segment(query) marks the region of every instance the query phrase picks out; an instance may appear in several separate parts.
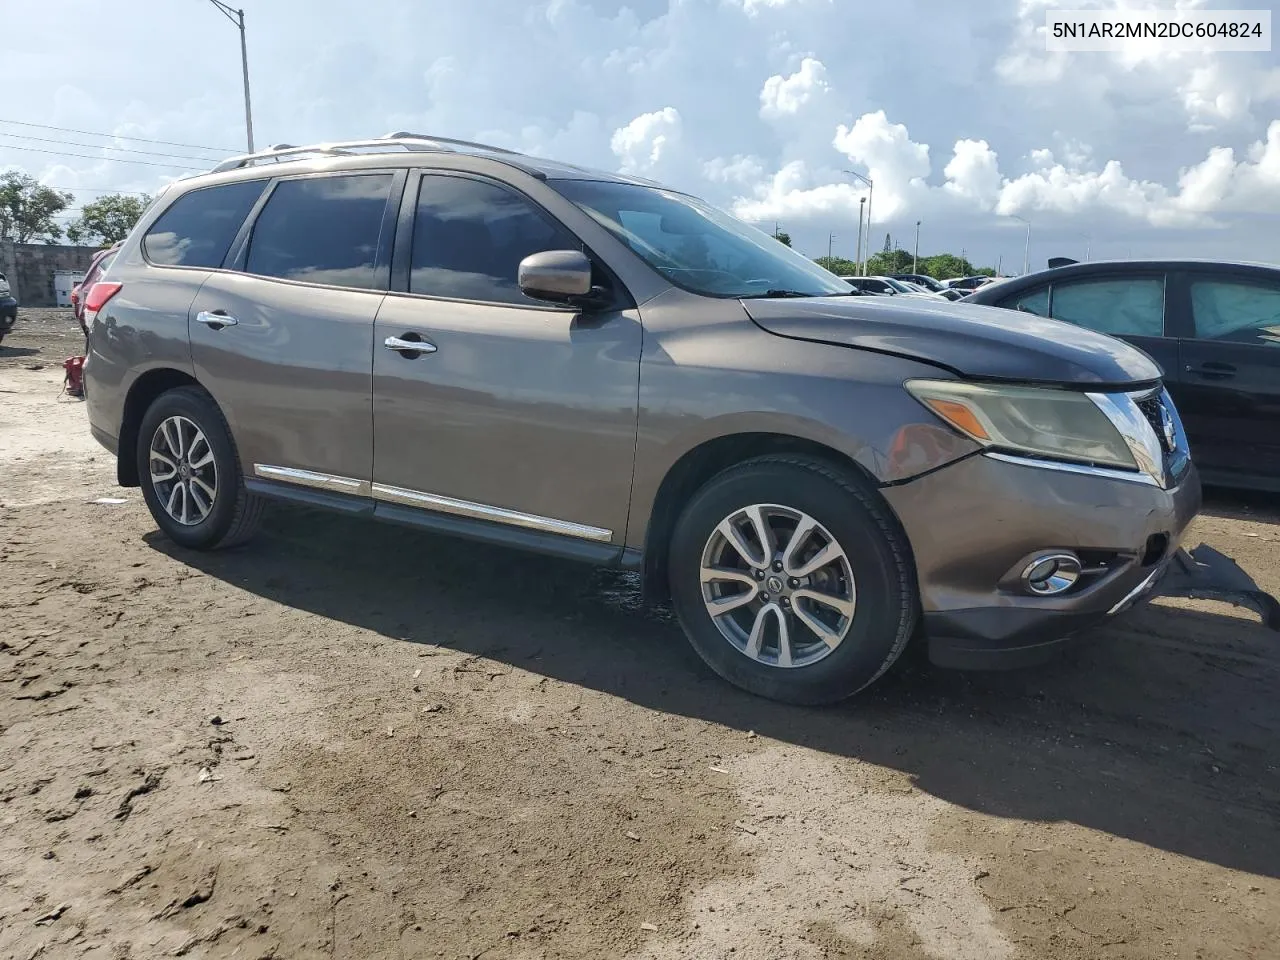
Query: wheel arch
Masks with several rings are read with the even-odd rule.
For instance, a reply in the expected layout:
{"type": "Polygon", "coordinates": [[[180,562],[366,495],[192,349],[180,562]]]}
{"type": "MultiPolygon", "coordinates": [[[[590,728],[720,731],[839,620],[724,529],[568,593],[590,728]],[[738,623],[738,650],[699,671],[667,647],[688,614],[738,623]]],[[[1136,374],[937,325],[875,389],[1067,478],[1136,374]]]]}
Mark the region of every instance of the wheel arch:
{"type": "Polygon", "coordinates": [[[130,387],[125,400],[122,416],[117,451],[117,483],[123,487],[138,487],[141,483],[138,475],[136,453],[139,429],[143,418],[155,399],[172,389],[187,386],[201,387],[198,381],[187,372],[174,368],[157,368],[148,371],[137,378],[130,387]]]}
{"type": "Polygon", "coordinates": [[[711,479],[728,468],[761,456],[783,454],[799,455],[823,462],[875,490],[879,486],[874,477],[852,457],[818,441],[793,435],[761,431],[749,431],[718,436],[694,446],[675,461],[660,482],[650,510],[644,538],[642,584],[645,597],[654,600],[669,600],[670,593],[667,573],[669,545],[679,516],[688,500],[711,479]]]}

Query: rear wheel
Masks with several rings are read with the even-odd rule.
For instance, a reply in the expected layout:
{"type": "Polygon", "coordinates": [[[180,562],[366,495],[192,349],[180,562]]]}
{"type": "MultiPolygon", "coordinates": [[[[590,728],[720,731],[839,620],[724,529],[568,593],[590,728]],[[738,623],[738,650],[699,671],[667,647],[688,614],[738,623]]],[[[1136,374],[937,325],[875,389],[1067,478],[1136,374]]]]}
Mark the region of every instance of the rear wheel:
{"type": "Polygon", "coordinates": [[[749,461],[719,474],[694,496],[683,512],[673,536],[669,564],[673,604],[691,643],[712,669],[737,686],[771,699],[804,704],[831,703],[851,696],[883,675],[902,654],[917,621],[918,596],[909,546],[898,522],[872,487],[819,460],[772,455],[749,461]]]}
{"type": "Polygon", "coordinates": [[[246,491],[234,444],[222,414],[208,394],[196,387],[181,387],[158,396],[144,416],[138,433],[137,470],[145,501],[161,530],[174,542],[194,550],[232,546],[250,538],[256,531],[261,516],[262,500],[246,491]]]}

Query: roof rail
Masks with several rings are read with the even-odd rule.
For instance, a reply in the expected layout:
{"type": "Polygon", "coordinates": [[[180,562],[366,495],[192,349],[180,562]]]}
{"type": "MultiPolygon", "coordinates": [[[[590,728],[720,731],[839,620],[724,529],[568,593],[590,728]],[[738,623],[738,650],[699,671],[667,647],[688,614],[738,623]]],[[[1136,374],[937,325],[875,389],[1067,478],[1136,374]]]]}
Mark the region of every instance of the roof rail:
{"type": "Polygon", "coordinates": [[[209,171],[214,173],[243,168],[267,161],[281,162],[287,159],[300,159],[306,156],[338,156],[369,152],[384,152],[394,149],[428,152],[435,151],[458,152],[457,147],[509,155],[519,155],[516,151],[469,141],[399,132],[379,138],[333,142],[302,146],[280,143],[258,152],[232,157],[218,163],[209,171]]]}

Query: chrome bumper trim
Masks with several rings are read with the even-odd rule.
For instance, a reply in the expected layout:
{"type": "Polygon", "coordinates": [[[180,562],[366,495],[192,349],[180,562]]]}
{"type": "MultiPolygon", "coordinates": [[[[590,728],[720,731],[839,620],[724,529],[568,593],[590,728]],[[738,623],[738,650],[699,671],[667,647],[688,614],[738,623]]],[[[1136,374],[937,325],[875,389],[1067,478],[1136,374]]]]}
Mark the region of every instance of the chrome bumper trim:
{"type": "Polygon", "coordinates": [[[369,481],[292,468],[260,464],[254,464],[254,475],[264,479],[280,481],[297,485],[367,497],[371,493],[369,481]]]}

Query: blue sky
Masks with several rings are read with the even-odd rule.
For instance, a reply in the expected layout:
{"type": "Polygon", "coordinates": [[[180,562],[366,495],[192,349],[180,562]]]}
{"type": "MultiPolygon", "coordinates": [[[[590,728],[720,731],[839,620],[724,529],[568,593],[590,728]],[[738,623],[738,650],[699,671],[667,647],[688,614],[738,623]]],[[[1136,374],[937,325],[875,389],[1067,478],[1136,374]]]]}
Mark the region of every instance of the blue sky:
{"type": "MultiPolygon", "coordinates": [[[[811,255],[825,254],[831,232],[836,253],[853,257],[862,185],[842,171],[855,170],[875,180],[873,242],[878,249],[887,232],[909,250],[920,219],[922,253],[965,250],[977,263],[1020,268],[1026,227],[1015,216],[1032,221],[1032,268],[1051,256],[1206,256],[1280,260],[1280,57],[1275,54],[1046,54],[1043,0],[898,0],[893,4],[830,0],[443,0],[241,0],[246,8],[256,143],[301,143],[406,130],[480,140],[587,165],[633,171],[693,192],[771,229],[776,220],[811,255]]],[[[40,4],[9,1],[4,14],[6,36],[23,38],[5,53],[11,93],[0,108],[0,166],[20,167],[87,200],[105,189],[147,190],[227,154],[23,126],[10,121],[237,150],[245,144],[237,30],[206,0],[44,0],[40,4]],[[182,157],[103,151],[103,143],[182,157]]],[[[1242,3],[1071,0],[1072,8],[1239,7],[1242,3]]]]}

